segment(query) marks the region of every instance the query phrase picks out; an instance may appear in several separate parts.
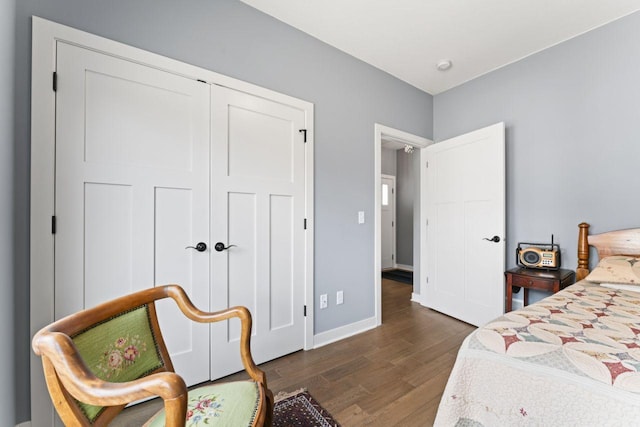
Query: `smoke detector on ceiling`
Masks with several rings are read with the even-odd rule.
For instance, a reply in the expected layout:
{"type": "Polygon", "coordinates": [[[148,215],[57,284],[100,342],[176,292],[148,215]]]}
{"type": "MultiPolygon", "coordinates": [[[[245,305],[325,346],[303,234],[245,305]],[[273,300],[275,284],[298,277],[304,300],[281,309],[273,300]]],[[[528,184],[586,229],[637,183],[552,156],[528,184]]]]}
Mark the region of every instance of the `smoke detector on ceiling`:
{"type": "Polygon", "coordinates": [[[443,59],[438,62],[436,66],[439,71],[445,71],[451,68],[452,66],[452,61],[447,59],[443,59]]]}

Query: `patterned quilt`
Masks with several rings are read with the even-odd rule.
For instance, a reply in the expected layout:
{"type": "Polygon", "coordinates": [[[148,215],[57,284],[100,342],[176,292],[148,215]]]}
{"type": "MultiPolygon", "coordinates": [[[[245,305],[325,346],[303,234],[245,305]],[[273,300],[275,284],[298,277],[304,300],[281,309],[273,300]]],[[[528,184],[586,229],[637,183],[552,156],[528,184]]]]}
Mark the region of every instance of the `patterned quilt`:
{"type": "Polygon", "coordinates": [[[586,281],[582,281],[550,297],[519,310],[508,313],[472,333],[463,343],[440,404],[435,424],[445,426],[578,425],[582,426],[629,425],[640,425],[640,293],[603,287],[586,281]]]}

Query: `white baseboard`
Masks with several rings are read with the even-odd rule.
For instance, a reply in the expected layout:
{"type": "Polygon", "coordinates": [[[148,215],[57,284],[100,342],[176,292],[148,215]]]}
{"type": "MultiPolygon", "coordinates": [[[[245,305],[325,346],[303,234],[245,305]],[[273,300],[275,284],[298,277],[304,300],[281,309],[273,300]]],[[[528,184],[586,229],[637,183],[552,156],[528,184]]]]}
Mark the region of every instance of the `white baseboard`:
{"type": "Polygon", "coordinates": [[[31,427],[31,421],[27,421],[16,425],[16,427],[31,427]]]}
{"type": "Polygon", "coordinates": [[[515,310],[523,308],[523,301],[524,300],[512,298],[512,310],[515,310]]]}
{"type": "Polygon", "coordinates": [[[314,348],[318,348],[332,343],[358,334],[374,328],[378,326],[376,323],[376,317],[372,317],[367,319],[343,326],[314,335],[314,348]]]}
{"type": "Polygon", "coordinates": [[[412,292],[411,299],[412,302],[416,302],[422,304],[422,300],[421,299],[420,294],[418,294],[414,292],[412,292]]]}
{"type": "Polygon", "coordinates": [[[396,264],[396,268],[403,270],[409,271],[413,272],[414,270],[413,266],[412,265],[396,264]]]}

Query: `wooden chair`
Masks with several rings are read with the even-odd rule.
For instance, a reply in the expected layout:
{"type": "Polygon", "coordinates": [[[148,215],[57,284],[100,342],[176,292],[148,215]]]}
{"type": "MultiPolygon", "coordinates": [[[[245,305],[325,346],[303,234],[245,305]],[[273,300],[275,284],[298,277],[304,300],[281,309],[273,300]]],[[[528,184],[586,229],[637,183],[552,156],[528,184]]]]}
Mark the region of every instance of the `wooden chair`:
{"type": "Polygon", "coordinates": [[[194,306],[182,288],[175,284],[149,289],[125,296],[64,318],[45,327],[34,336],[32,344],[35,353],[42,357],[46,382],[55,408],[66,426],[106,426],[130,402],[157,396],[163,399],[165,408],[145,424],[149,426],[222,425],[271,426],[273,410],[273,394],[267,387],[265,374],[255,365],[250,352],[251,314],[245,307],[235,307],[212,313],[202,312],[194,306]],[[238,317],[241,321],[240,357],[251,380],[204,386],[188,392],[183,379],[175,373],[160,330],[156,314],[155,301],[170,297],[188,318],[197,322],[216,322],[238,317]]]}

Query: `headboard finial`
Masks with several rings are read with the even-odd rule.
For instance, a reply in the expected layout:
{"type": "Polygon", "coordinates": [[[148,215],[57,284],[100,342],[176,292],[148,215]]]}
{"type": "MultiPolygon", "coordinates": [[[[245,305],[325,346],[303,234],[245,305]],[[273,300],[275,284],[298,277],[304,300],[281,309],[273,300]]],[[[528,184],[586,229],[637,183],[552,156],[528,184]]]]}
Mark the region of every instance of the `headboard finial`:
{"type": "Polygon", "coordinates": [[[578,254],[578,264],[576,274],[576,280],[581,280],[585,278],[589,273],[589,249],[588,238],[589,224],[585,222],[579,224],[579,229],[578,246],[577,250],[578,254]]]}

